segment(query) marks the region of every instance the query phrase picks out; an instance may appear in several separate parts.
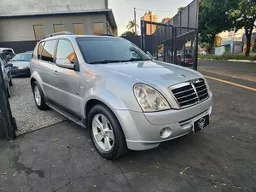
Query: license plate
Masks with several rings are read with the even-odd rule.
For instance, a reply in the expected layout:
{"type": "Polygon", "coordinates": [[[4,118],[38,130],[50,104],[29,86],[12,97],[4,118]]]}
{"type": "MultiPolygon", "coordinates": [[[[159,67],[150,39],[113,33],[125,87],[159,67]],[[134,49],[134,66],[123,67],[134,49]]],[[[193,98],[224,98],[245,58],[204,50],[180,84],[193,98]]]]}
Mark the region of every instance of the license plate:
{"type": "Polygon", "coordinates": [[[207,126],[208,124],[209,126],[209,115],[207,115],[194,122],[194,133],[195,133],[201,130],[207,126]]]}

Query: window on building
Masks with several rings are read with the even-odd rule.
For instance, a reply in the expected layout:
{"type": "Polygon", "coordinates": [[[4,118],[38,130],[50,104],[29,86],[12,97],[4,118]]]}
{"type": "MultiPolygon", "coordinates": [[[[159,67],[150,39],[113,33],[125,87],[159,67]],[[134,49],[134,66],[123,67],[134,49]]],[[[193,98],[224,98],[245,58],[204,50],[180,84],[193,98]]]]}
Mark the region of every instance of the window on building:
{"type": "Polygon", "coordinates": [[[57,49],[56,60],[67,59],[69,59],[71,63],[74,63],[75,61],[75,53],[71,43],[69,42],[71,41],[65,40],[59,40],[58,46],[57,49]]]}
{"type": "Polygon", "coordinates": [[[103,22],[98,22],[96,23],[92,23],[94,24],[93,29],[94,31],[94,35],[102,34],[106,33],[104,31],[104,26],[103,22]]]}
{"type": "Polygon", "coordinates": [[[55,48],[56,44],[56,40],[49,40],[51,41],[46,41],[44,46],[43,49],[41,59],[49,62],[53,62],[55,48]]]}
{"type": "Polygon", "coordinates": [[[64,31],[64,25],[62,24],[54,24],[53,27],[54,27],[54,31],[55,33],[64,31]]]}
{"type": "Polygon", "coordinates": [[[34,25],[33,27],[35,38],[36,42],[37,41],[41,40],[44,36],[44,32],[43,25],[34,25]]]}
{"type": "Polygon", "coordinates": [[[84,35],[85,33],[84,29],[84,25],[81,23],[76,23],[78,24],[73,24],[74,34],[79,35],[84,35]]]}

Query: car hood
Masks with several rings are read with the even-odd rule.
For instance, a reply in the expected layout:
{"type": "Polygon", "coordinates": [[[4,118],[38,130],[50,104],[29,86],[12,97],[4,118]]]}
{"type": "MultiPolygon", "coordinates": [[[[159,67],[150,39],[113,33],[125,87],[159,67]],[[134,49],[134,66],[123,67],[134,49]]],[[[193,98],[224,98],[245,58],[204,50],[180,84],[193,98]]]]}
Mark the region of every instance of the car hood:
{"type": "Polygon", "coordinates": [[[189,80],[199,78],[201,77],[198,72],[175,65],[158,61],[141,61],[137,62],[118,63],[104,64],[100,64],[96,66],[118,72],[122,74],[138,80],[139,81],[150,84],[155,85],[160,84],[160,85],[168,87],[175,84],[189,80]]]}
{"type": "Polygon", "coordinates": [[[13,67],[29,67],[30,66],[30,62],[28,61],[10,61],[9,63],[13,64],[13,67]]]}

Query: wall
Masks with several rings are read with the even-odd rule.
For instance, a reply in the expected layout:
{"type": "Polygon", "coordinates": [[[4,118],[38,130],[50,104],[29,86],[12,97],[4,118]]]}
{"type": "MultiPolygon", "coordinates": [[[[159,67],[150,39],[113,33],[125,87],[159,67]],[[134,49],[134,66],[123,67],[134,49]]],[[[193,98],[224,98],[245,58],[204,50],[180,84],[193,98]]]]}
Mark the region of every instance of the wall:
{"type": "Polygon", "coordinates": [[[34,14],[51,13],[71,12],[91,10],[89,11],[91,11],[95,9],[106,9],[108,5],[108,0],[21,0],[10,0],[1,0],[0,12],[0,16],[15,15],[30,15],[34,14]]]}
{"type": "Polygon", "coordinates": [[[12,18],[0,19],[0,42],[4,42],[25,41],[31,41],[35,40],[34,30],[33,29],[33,25],[43,25],[44,29],[44,35],[46,36],[54,32],[53,24],[64,24],[64,30],[68,31],[73,32],[73,23],[84,23],[85,34],[93,34],[93,22],[103,22],[105,30],[105,33],[107,33],[106,14],[94,14],[92,15],[80,15],[58,16],[36,17],[28,17],[12,18]]]}

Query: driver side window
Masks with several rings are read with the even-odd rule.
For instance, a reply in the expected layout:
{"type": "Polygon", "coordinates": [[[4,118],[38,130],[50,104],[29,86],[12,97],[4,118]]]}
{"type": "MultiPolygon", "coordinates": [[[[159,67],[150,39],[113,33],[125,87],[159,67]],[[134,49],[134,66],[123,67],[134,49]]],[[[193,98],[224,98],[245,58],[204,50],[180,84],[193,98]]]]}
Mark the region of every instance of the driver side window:
{"type": "Polygon", "coordinates": [[[66,60],[68,59],[71,64],[74,64],[75,62],[75,57],[76,59],[75,53],[72,46],[71,42],[67,40],[60,39],[58,44],[56,57],[56,61],[61,60],[66,60]]]}

